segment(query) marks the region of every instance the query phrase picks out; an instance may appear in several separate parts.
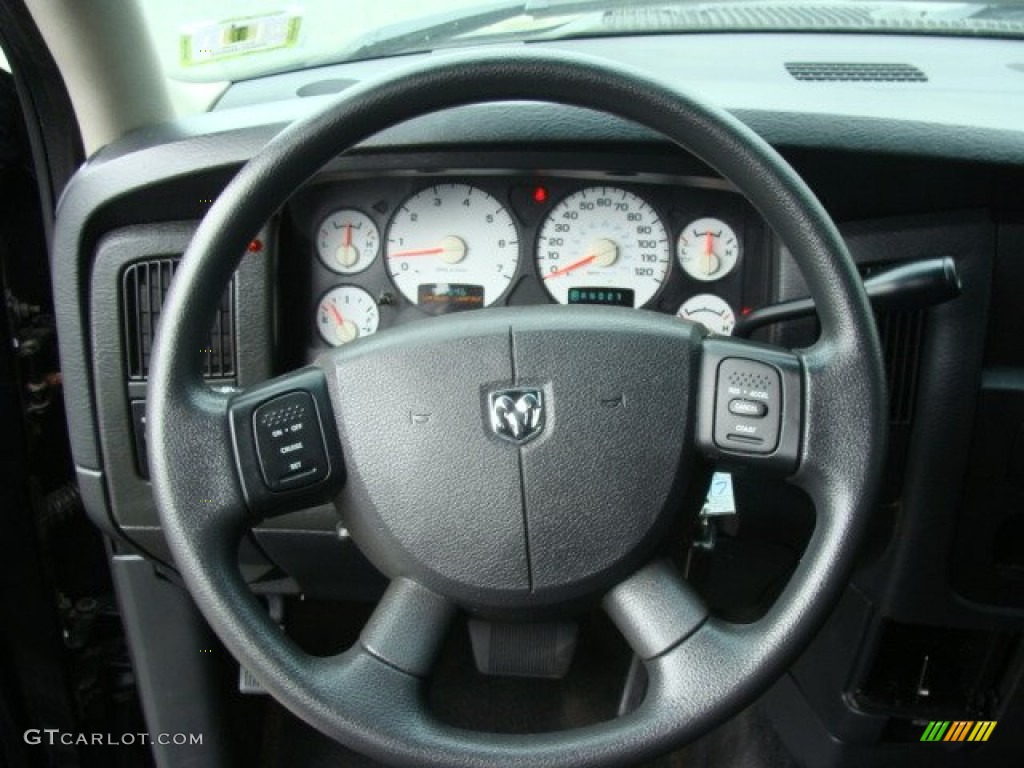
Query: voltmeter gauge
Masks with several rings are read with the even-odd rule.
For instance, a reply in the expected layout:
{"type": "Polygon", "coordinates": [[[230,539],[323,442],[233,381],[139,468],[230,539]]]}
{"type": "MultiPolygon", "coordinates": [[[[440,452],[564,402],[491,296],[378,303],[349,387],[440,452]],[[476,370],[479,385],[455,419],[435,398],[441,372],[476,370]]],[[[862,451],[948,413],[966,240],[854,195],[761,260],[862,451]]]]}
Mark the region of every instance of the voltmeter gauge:
{"type": "Polygon", "coordinates": [[[712,333],[726,336],[731,334],[735,326],[735,315],[729,304],[714,294],[706,293],[693,296],[681,305],[676,314],[680,318],[700,323],[712,333]]]}
{"type": "Polygon", "coordinates": [[[329,269],[340,274],[354,274],[365,270],[375,259],[380,248],[380,238],[378,229],[372,220],[360,211],[352,209],[343,209],[332,212],[321,224],[317,234],[317,253],[322,263],[329,269]]]}
{"type": "Polygon", "coordinates": [[[691,222],[681,232],[677,241],[677,255],[680,265],[690,277],[703,282],[710,282],[723,278],[735,268],[740,254],[740,243],[738,237],[730,226],[717,218],[705,217],[691,222]]]}
{"type": "Polygon", "coordinates": [[[323,340],[332,346],[339,346],[376,332],[379,324],[379,312],[377,303],[369,293],[361,288],[350,285],[341,285],[332,289],[321,298],[317,308],[315,321],[319,333],[323,340]]]}

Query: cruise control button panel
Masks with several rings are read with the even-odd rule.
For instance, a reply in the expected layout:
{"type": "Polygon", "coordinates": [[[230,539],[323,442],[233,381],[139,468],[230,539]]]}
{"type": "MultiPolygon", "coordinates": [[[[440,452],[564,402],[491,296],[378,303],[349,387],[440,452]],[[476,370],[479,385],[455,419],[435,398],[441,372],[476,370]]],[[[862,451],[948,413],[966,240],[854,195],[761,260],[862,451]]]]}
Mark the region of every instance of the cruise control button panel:
{"type": "Polygon", "coordinates": [[[319,367],[308,366],[233,395],[228,405],[229,418],[238,477],[249,511],[258,519],[309,507],[332,500],[344,482],[346,476],[343,457],[325,374],[319,367]]]}
{"type": "Polygon", "coordinates": [[[274,491],[290,490],[317,483],[325,477],[329,468],[318,412],[312,396],[309,392],[297,391],[276,397],[254,409],[252,425],[261,472],[267,487],[274,491]]]}
{"type": "Polygon", "coordinates": [[[771,454],[778,446],[782,411],[782,389],[779,371],[767,364],[736,357],[730,357],[721,361],[718,368],[714,420],[714,442],[720,447],[728,450],[759,454],[771,454]]]}

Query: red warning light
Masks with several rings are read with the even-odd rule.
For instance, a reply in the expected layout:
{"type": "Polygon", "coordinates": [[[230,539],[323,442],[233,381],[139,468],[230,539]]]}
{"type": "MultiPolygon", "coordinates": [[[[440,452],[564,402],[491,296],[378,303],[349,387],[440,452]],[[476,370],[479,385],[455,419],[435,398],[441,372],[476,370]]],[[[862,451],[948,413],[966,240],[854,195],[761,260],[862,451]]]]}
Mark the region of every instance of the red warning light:
{"type": "Polygon", "coordinates": [[[543,186],[536,186],[533,192],[533,200],[537,203],[544,203],[548,198],[548,190],[543,186]]]}
{"type": "Polygon", "coordinates": [[[751,307],[747,306],[745,306],[741,308],[741,315],[745,316],[750,314],[753,311],[751,307]]]}
{"type": "Polygon", "coordinates": [[[263,244],[260,239],[256,238],[251,241],[248,246],[247,249],[249,253],[259,253],[263,248],[263,244]]]}

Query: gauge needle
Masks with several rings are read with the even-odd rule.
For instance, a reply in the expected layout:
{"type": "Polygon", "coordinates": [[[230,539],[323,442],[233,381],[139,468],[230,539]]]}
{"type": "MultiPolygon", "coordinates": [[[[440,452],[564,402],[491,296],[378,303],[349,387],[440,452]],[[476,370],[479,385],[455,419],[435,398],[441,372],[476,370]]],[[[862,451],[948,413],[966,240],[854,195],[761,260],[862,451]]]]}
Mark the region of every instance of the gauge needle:
{"type": "Polygon", "coordinates": [[[592,254],[564,267],[553,271],[544,276],[543,279],[545,280],[563,275],[571,272],[586,265],[591,263],[596,260],[598,254],[592,254]]]}
{"type": "Polygon", "coordinates": [[[713,262],[712,260],[714,255],[713,250],[713,234],[709,229],[706,233],[706,244],[707,266],[707,274],[711,274],[713,270],[713,262]]]}
{"type": "Polygon", "coordinates": [[[389,254],[387,258],[399,258],[443,254],[446,248],[440,247],[436,247],[434,248],[402,251],[389,254]]]}
{"type": "Polygon", "coordinates": [[[339,328],[344,328],[345,322],[343,317],[341,313],[333,303],[328,302],[327,304],[328,308],[332,314],[339,328]]]}
{"type": "Polygon", "coordinates": [[[346,224],[345,228],[345,232],[343,244],[346,248],[351,246],[352,242],[352,224],[346,224]]]}

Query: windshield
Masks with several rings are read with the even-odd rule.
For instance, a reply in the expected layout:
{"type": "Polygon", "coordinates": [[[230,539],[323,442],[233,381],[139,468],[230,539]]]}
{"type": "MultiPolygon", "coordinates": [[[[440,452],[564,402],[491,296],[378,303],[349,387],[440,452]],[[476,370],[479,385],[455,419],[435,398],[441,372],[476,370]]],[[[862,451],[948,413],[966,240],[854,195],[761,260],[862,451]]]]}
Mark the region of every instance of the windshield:
{"type": "Polygon", "coordinates": [[[528,0],[482,3],[478,0],[346,0],[304,0],[295,4],[261,0],[139,0],[168,78],[191,82],[238,81],[265,74],[324,64],[485,43],[507,43],[616,35],[636,35],[679,32],[768,31],[858,32],[863,31],[911,34],[982,35],[1024,37],[1024,6],[1018,3],[919,2],[903,0],[822,0],[683,2],[564,0],[528,0]]]}

